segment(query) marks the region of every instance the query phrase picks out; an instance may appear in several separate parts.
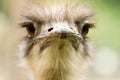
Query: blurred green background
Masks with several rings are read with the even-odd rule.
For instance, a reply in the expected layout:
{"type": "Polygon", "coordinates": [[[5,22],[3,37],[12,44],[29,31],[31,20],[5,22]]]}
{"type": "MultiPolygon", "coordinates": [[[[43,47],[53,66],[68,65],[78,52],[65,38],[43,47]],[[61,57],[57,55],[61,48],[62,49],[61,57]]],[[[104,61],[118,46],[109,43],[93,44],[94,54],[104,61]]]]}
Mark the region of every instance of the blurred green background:
{"type": "MultiPolygon", "coordinates": [[[[120,39],[120,0],[79,0],[82,2],[86,2],[93,6],[95,8],[96,14],[96,27],[95,29],[91,29],[89,35],[87,36],[91,37],[91,38],[95,44],[95,59],[93,60],[93,64],[88,71],[87,80],[120,80],[120,39]]],[[[17,45],[23,34],[21,30],[14,25],[15,18],[12,17],[14,17],[15,7],[16,6],[18,2],[14,0],[0,0],[0,80],[26,80],[26,78],[23,78],[22,72],[20,73],[19,74],[19,69],[15,66],[16,62],[16,51],[17,45]]]]}

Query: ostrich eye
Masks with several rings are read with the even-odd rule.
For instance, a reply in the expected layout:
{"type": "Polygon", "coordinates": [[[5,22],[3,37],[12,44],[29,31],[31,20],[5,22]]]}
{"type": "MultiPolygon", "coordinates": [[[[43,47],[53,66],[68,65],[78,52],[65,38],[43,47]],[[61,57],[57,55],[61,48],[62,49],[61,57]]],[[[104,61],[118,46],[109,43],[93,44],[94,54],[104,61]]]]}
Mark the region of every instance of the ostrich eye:
{"type": "Polygon", "coordinates": [[[82,29],[82,35],[85,36],[86,36],[89,31],[89,28],[91,28],[91,25],[89,24],[84,24],[83,28],[82,29]]]}
{"type": "Polygon", "coordinates": [[[33,36],[35,32],[35,28],[33,24],[29,24],[27,28],[26,28],[29,35],[33,36]]]}
{"type": "Polygon", "coordinates": [[[22,27],[26,27],[27,33],[28,33],[28,37],[33,37],[33,36],[35,33],[35,28],[33,23],[31,23],[27,22],[26,24],[25,22],[22,26],[22,27]]]}

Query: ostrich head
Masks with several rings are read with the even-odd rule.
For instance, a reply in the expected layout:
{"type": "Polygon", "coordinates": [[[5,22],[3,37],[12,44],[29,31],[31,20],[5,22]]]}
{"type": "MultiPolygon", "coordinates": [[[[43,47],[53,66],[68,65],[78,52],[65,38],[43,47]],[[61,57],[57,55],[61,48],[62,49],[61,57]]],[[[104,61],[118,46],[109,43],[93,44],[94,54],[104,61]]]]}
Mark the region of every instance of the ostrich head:
{"type": "Polygon", "coordinates": [[[94,13],[93,12],[89,7],[77,4],[70,4],[66,3],[62,4],[51,3],[46,5],[45,4],[33,5],[26,8],[22,14],[20,22],[20,26],[26,28],[28,34],[25,37],[21,45],[23,53],[22,59],[27,63],[27,65],[31,70],[35,77],[35,80],[81,80],[81,77],[86,64],[87,60],[90,56],[90,48],[89,41],[87,37],[87,34],[90,28],[94,27],[93,18],[94,13]]]}

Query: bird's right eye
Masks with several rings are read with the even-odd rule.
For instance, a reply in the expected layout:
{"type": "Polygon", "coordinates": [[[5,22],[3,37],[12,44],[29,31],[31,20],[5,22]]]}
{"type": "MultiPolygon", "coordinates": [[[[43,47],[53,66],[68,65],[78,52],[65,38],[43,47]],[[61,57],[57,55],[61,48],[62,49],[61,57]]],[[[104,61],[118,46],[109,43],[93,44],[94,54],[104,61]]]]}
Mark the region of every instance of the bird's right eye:
{"type": "Polygon", "coordinates": [[[26,22],[28,23],[25,23],[21,26],[24,27],[25,27],[27,31],[28,35],[28,37],[33,37],[35,33],[35,28],[34,23],[26,22]]]}

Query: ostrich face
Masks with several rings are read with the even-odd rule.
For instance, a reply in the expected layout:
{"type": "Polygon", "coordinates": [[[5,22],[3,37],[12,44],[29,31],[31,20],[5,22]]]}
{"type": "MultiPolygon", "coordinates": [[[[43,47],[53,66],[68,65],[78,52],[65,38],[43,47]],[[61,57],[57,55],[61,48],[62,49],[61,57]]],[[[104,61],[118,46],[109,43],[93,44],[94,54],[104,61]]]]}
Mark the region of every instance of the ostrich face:
{"type": "Polygon", "coordinates": [[[56,5],[40,6],[36,6],[27,8],[27,10],[22,13],[22,17],[20,25],[23,27],[25,27],[28,33],[28,34],[24,39],[24,46],[22,46],[24,51],[24,56],[25,60],[35,75],[35,76],[37,79],[38,80],[68,80],[66,79],[70,80],[75,77],[71,77],[70,79],[70,75],[75,76],[74,73],[77,72],[81,73],[81,69],[80,69],[83,65],[84,64],[84,60],[89,56],[89,45],[86,43],[90,42],[88,41],[86,36],[89,30],[89,28],[92,28],[93,27],[93,23],[92,18],[93,20],[93,14],[92,10],[87,7],[79,5],[68,5],[62,4],[64,5],[56,5]]]}

